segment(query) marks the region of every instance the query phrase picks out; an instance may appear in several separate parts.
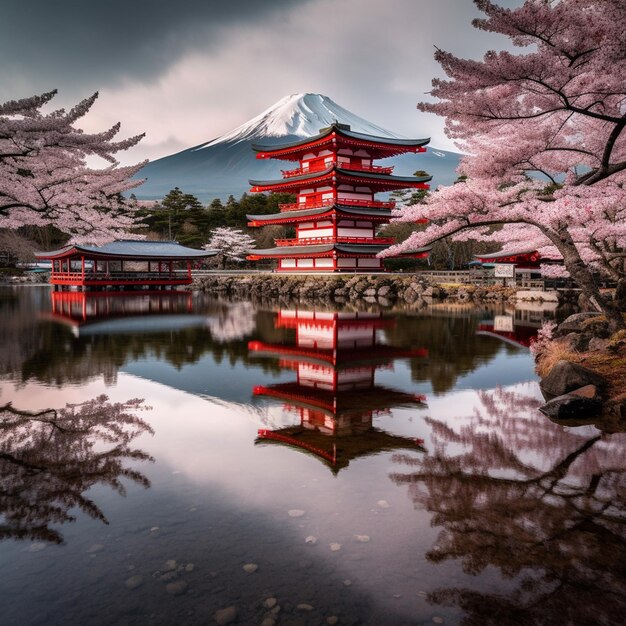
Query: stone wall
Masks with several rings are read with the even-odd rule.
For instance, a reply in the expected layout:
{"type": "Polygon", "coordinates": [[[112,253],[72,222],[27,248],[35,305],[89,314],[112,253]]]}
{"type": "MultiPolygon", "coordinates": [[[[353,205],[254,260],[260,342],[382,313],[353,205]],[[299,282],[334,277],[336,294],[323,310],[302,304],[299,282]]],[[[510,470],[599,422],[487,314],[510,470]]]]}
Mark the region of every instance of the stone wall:
{"type": "MultiPolygon", "coordinates": [[[[516,290],[499,286],[487,287],[443,283],[435,285],[419,278],[417,274],[403,276],[365,275],[296,276],[290,275],[262,274],[221,275],[216,274],[197,278],[192,288],[203,292],[232,297],[269,299],[296,299],[304,301],[318,301],[342,303],[358,301],[385,306],[400,304],[428,303],[434,300],[450,300],[462,303],[495,303],[517,300],[516,290]]],[[[556,292],[526,292],[523,298],[550,301],[556,299],[556,292]]]]}

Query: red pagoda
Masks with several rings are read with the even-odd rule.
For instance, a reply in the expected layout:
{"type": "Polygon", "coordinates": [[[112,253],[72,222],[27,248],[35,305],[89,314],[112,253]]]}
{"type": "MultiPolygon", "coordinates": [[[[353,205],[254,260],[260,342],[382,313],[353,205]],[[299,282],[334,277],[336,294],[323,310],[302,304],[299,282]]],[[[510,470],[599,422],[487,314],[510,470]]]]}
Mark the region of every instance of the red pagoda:
{"type": "Polygon", "coordinates": [[[249,344],[249,350],[258,356],[278,359],[281,367],[296,371],[296,381],[255,387],[254,395],[277,398],[285,403],[284,408],[299,418],[298,424],[277,430],[259,429],[257,443],[277,443],[312,454],[324,462],[335,474],[354,458],[394,449],[423,449],[421,440],[393,435],[373,427],[373,418],[395,406],[424,406],[424,397],[376,384],[375,373],[379,368],[391,367],[394,359],[427,357],[426,349],[403,349],[377,343],[378,330],[394,324],[394,320],[377,313],[289,310],[281,310],[276,317],[275,328],[293,328],[296,332],[295,345],[271,344],[254,341],[249,344]]]}
{"type": "MultiPolygon", "coordinates": [[[[371,136],[351,131],[349,126],[335,123],[315,136],[287,144],[268,146],[252,145],[258,159],[271,158],[298,162],[298,168],[283,171],[283,178],[279,180],[259,181],[251,180],[251,192],[279,192],[296,193],[296,203],[280,205],[281,213],[265,215],[248,215],[249,226],[286,225],[295,227],[296,238],[276,240],[274,248],[253,250],[248,260],[278,259],[277,271],[354,272],[383,271],[382,261],[376,255],[394,242],[393,238],[376,237],[377,228],[391,220],[395,202],[375,200],[375,194],[409,188],[428,189],[431,176],[411,177],[392,176],[393,167],[375,165],[374,160],[411,152],[422,153],[430,139],[413,140],[371,136]]],[[[402,256],[417,258],[427,257],[430,248],[423,248],[402,256]]]]}

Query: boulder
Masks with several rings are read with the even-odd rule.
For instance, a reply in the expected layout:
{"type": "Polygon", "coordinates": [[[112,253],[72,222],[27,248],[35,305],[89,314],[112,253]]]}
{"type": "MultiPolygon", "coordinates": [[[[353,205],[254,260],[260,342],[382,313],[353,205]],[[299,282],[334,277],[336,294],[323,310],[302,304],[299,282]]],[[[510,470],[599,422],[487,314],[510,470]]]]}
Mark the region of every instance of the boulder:
{"type": "Polygon", "coordinates": [[[588,346],[588,350],[593,351],[606,351],[608,348],[611,340],[598,337],[594,337],[590,339],[588,346]]]}
{"type": "Polygon", "coordinates": [[[595,393],[595,389],[593,385],[589,385],[590,388],[594,388],[594,395],[589,396],[590,390],[577,395],[576,391],[553,398],[540,407],[539,410],[550,419],[557,421],[586,419],[595,417],[601,412],[602,406],[602,402],[599,396],[595,393]]]}
{"type": "Polygon", "coordinates": [[[583,322],[591,318],[599,316],[601,313],[589,312],[584,312],[582,313],[578,313],[571,315],[562,322],[558,328],[559,334],[565,334],[569,332],[579,332],[583,330],[583,322]]]}
{"type": "Polygon", "coordinates": [[[545,397],[555,397],[563,395],[587,385],[594,385],[600,389],[606,386],[606,380],[600,375],[580,365],[564,360],[559,360],[546,377],[541,381],[540,386],[545,397]]]}

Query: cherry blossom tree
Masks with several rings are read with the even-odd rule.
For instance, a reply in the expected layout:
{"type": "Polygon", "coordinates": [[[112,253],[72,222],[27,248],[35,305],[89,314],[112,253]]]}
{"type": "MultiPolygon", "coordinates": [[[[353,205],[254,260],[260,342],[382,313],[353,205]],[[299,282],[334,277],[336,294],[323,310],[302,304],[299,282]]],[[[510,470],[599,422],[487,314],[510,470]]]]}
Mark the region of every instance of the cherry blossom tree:
{"type": "Polygon", "coordinates": [[[218,250],[222,269],[225,268],[227,259],[238,263],[244,261],[246,256],[255,246],[255,242],[254,238],[239,229],[228,227],[219,227],[212,230],[210,241],[206,244],[205,249],[210,250],[218,250]]]}
{"type": "Polygon", "coordinates": [[[560,255],[569,274],[607,316],[613,329],[625,325],[614,305],[600,294],[595,276],[599,271],[619,281],[625,277],[626,205],[626,61],[626,4],[621,0],[526,0],[520,8],[506,9],[489,0],[473,0],[487,17],[473,21],[475,28],[507,36],[514,45],[525,49],[523,54],[489,51],[482,60],[467,60],[438,49],[435,55],[449,79],[434,79],[432,94],[439,101],[419,104],[418,109],[446,117],[446,132],[466,154],[459,169],[468,179],[433,193],[425,203],[405,208],[401,221],[431,220],[427,228],[380,255],[387,256],[430,243],[447,236],[502,242],[512,252],[533,247],[548,255],[560,255]]]}
{"type": "Polygon", "coordinates": [[[14,229],[27,225],[44,226],[51,224],[70,235],[73,241],[96,243],[111,240],[125,233],[134,223],[132,212],[134,204],[123,197],[122,193],[141,184],[142,180],[130,179],[145,163],[121,168],[113,155],[137,144],[143,135],[119,141],[113,141],[120,128],[119,123],[101,133],[89,134],[74,125],[86,115],[97,98],[97,93],[79,103],[69,111],[60,109],[45,114],[41,109],[53,99],[56,90],[41,95],[0,104],[0,227],[14,229]],[[103,158],[109,165],[98,169],[87,166],[86,157],[93,156],[103,158]]]}

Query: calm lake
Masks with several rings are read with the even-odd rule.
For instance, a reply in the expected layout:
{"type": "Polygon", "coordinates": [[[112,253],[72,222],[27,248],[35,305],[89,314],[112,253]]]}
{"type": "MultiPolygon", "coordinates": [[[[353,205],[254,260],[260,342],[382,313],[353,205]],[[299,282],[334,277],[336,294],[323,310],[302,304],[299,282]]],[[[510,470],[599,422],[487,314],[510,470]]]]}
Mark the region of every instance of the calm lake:
{"type": "Polygon", "coordinates": [[[543,321],[556,315],[539,307],[486,309],[444,304],[415,310],[332,310],[286,303],[227,302],[191,292],[133,296],[53,293],[46,287],[0,288],[0,404],[3,408],[0,435],[0,600],[2,624],[205,624],[222,623],[277,625],[328,624],[621,624],[626,606],[626,436],[610,425],[554,424],[536,411],[542,400],[528,345],[543,321]]]}

